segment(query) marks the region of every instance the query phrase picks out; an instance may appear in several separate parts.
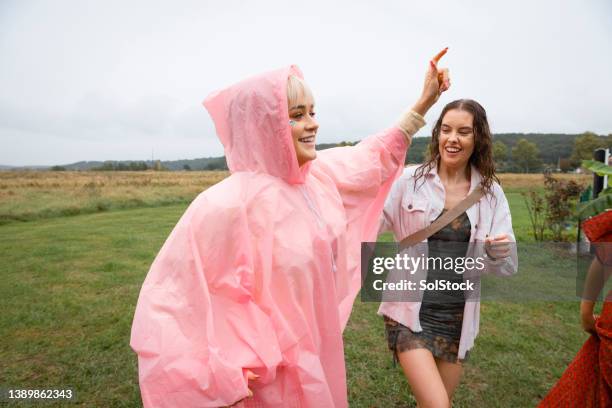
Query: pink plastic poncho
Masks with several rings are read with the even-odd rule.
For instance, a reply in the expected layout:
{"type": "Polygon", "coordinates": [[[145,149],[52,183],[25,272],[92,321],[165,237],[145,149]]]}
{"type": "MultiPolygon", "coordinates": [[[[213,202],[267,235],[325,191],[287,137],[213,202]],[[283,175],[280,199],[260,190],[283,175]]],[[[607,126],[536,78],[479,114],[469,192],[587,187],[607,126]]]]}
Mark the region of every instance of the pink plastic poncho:
{"type": "Polygon", "coordinates": [[[255,395],[240,403],[248,407],[344,407],[348,406],[342,334],[355,297],[360,288],[360,242],[376,240],[379,219],[388,190],[403,166],[407,145],[406,137],[399,128],[393,128],[364,140],[356,146],[322,151],[314,161],[298,167],[289,124],[286,90],[288,75],[302,76],[298,68],[293,66],[251,78],[209,96],[204,103],[215,123],[217,132],[224,146],[231,176],[200,194],[187,209],[158,254],[145,280],[138,300],[131,335],[131,346],[138,354],[140,387],[144,407],[213,407],[230,405],[247,396],[249,386],[255,395]],[[260,376],[247,384],[246,369],[260,376]]]}

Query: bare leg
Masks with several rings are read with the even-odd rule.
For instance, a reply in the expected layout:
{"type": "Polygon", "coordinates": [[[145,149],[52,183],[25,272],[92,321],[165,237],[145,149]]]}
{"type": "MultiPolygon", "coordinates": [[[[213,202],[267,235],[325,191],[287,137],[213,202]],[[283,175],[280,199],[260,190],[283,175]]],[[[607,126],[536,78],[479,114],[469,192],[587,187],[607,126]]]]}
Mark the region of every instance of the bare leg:
{"type": "Polygon", "coordinates": [[[450,408],[448,395],[434,358],[431,352],[426,349],[411,349],[398,354],[399,361],[413,393],[417,401],[419,408],[450,408]]]}
{"type": "Polygon", "coordinates": [[[463,370],[463,367],[461,363],[452,363],[436,358],[435,359],[437,368],[443,382],[446,391],[449,398],[449,405],[452,406],[452,400],[454,392],[459,383],[460,382],[463,370]]]}

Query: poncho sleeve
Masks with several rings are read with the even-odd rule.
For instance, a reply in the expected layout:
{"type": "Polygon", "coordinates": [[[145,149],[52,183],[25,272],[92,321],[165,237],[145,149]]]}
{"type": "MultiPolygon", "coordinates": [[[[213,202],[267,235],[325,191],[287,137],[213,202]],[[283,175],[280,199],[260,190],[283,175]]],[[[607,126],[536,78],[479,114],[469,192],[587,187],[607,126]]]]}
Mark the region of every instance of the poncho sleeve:
{"type": "Polygon", "coordinates": [[[375,239],[378,231],[381,212],[387,195],[394,181],[402,172],[408,147],[412,137],[425,123],[422,117],[412,112],[406,112],[399,121],[399,126],[390,128],[380,133],[369,137],[352,147],[342,147],[329,149],[318,152],[318,157],[314,165],[333,180],[341,196],[346,213],[349,225],[358,225],[359,241],[370,241],[375,239]]]}
{"type": "Polygon", "coordinates": [[[217,201],[208,199],[205,192],[195,200],[174,229],[154,261],[141,290],[133,322],[130,345],[138,355],[140,388],[144,407],[216,407],[230,405],[247,396],[246,368],[268,378],[275,375],[275,369],[281,359],[277,338],[269,318],[255,303],[252,298],[253,270],[252,246],[245,211],[242,206],[221,201],[223,194],[217,194],[217,201]]]}
{"type": "Polygon", "coordinates": [[[348,249],[347,269],[348,273],[348,282],[338,282],[339,314],[343,330],[348,321],[354,300],[361,286],[361,242],[372,242],[376,240],[382,210],[388,193],[394,181],[402,172],[411,136],[425,123],[421,121],[416,122],[416,118],[411,132],[407,133],[405,128],[394,127],[365,139],[355,146],[334,148],[319,152],[312,168],[313,173],[322,172],[333,181],[339,193],[345,210],[347,223],[346,230],[348,249]]]}

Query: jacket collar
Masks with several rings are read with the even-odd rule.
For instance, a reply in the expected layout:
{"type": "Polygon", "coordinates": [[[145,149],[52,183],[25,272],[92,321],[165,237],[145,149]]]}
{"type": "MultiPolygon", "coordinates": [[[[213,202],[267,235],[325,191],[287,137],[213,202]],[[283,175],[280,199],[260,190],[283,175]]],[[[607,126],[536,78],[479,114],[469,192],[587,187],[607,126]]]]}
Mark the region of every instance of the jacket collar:
{"type": "MultiPolygon", "coordinates": [[[[470,164],[470,185],[469,194],[478,186],[479,186],[482,180],[482,177],[480,173],[474,165],[470,164]]],[[[432,177],[437,177],[440,182],[439,175],[437,169],[437,162],[431,169],[427,176],[432,177]]]]}

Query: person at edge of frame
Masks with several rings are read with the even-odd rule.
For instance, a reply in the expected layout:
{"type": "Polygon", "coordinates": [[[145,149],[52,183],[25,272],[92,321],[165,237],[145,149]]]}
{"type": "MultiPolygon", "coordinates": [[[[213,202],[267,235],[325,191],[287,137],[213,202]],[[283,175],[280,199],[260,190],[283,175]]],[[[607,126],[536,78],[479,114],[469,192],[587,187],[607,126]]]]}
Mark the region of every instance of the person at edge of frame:
{"type": "Polygon", "coordinates": [[[580,317],[582,329],[590,335],[558,381],[540,403],[537,408],[576,406],[584,408],[612,407],[612,289],[604,295],[603,290],[612,273],[612,209],[608,209],[582,222],[582,228],[590,243],[594,255],[586,274],[580,304],[580,317]],[[594,313],[595,304],[600,296],[604,297],[600,316],[594,313]]]}

